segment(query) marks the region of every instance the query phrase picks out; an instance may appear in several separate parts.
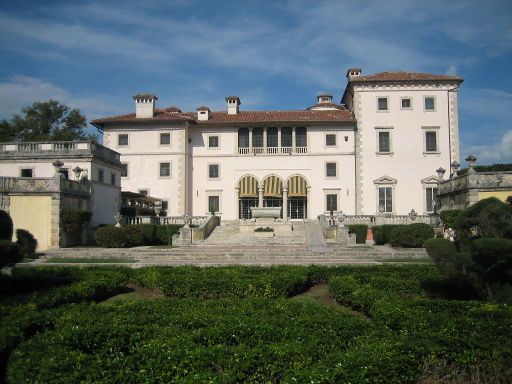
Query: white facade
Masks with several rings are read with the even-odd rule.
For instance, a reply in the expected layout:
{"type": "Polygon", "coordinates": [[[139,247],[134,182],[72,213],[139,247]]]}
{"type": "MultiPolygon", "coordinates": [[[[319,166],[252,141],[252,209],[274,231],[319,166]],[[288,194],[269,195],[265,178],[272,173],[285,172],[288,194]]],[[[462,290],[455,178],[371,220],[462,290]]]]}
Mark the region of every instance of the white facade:
{"type": "Polygon", "coordinates": [[[55,176],[55,169],[52,163],[57,160],[63,163],[62,169],[70,180],[79,180],[86,177],[91,183],[92,188],[91,192],[90,207],[77,206],[72,209],[81,210],[89,209],[92,213],[91,226],[95,227],[102,224],[111,224],[115,222],[114,215],[119,212],[121,183],[121,169],[119,161],[119,154],[101,145],[89,142],[47,142],[35,143],[6,143],[0,144],[0,176],[10,177],[43,178],[49,178],[55,176]],[[77,166],[82,170],[78,176],[73,171],[77,166]]]}
{"type": "MultiPolygon", "coordinates": [[[[104,145],[122,154],[121,161],[127,168],[127,175],[121,179],[123,190],[146,193],[164,201],[168,215],[203,215],[213,208],[225,219],[246,218],[248,206],[283,206],[283,216],[294,218],[313,218],[332,209],[351,215],[374,215],[380,212],[404,215],[413,209],[421,215],[432,211],[432,194],[437,182],[436,168],[450,169],[451,162],[458,161],[457,89],[463,79],[456,77],[399,72],[362,76],[357,68],[348,72],[349,81],[340,104],[333,104],[330,95],[319,95],[317,105],[302,111],[243,111],[238,96],[226,97],[226,111],[215,112],[201,106],[196,112],[182,112],[175,107],[154,111],[152,115],[126,115],[96,120],[92,123],[104,131],[104,145]]],[[[156,97],[143,94],[154,103],[156,97]]]]}

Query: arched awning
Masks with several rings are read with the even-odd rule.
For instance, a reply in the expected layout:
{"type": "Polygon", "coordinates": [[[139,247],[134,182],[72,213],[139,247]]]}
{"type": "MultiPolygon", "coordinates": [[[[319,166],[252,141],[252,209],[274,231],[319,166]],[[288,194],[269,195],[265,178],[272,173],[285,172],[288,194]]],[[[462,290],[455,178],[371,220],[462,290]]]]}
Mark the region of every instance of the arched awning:
{"type": "Polygon", "coordinates": [[[273,176],[268,176],[264,181],[264,196],[269,197],[281,197],[282,195],[282,191],[283,187],[282,182],[278,176],[277,176],[271,175],[273,176]]]}
{"type": "Polygon", "coordinates": [[[288,181],[288,196],[291,197],[307,197],[307,183],[305,178],[301,176],[292,176],[288,181]]]}
{"type": "Polygon", "coordinates": [[[257,197],[258,195],[258,182],[256,178],[254,177],[249,175],[244,177],[240,180],[239,185],[240,190],[239,195],[241,197],[257,197]]]}

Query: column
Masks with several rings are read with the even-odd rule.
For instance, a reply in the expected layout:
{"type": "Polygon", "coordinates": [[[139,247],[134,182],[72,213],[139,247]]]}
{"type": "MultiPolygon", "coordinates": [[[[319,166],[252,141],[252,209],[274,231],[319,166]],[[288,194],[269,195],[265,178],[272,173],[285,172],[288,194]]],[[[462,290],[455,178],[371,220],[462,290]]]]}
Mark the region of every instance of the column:
{"type": "Polygon", "coordinates": [[[278,153],[281,153],[281,127],[278,127],[278,153]]]}
{"type": "Polygon", "coordinates": [[[236,187],[238,188],[235,188],[235,206],[236,212],[235,217],[238,219],[240,219],[240,211],[239,207],[240,203],[239,202],[239,198],[240,188],[236,187]]]}
{"type": "Polygon", "coordinates": [[[307,187],[307,210],[306,214],[308,220],[309,219],[311,218],[311,201],[312,203],[311,196],[311,187],[307,187]]]}
{"type": "Polygon", "coordinates": [[[258,188],[259,195],[258,206],[258,207],[262,208],[263,206],[263,193],[264,189],[262,188],[258,188]]]}
{"type": "Polygon", "coordinates": [[[267,153],[267,127],[263,128],[263,152],[266,153],[267,153]]]}
{"type": "Polygon", "coordinates": [[[295,153],[296,149],[296,129],[294,126],[292,129],[292,152],[295,153]]]}
{"type": "Polygon", "coordinates": [[[253,129],[251,128],[249,128],[249,153],[252,153],[253,152],[252,148],[253,144],[253,129]]]}
{"type": "Polygon", "coordinates": [[[283,218],[285,221],[288,217],[288,213],[287,211],[288,209],[287,204],[288,196],[288,192],[287,188],[283,188],[283,218]]]}

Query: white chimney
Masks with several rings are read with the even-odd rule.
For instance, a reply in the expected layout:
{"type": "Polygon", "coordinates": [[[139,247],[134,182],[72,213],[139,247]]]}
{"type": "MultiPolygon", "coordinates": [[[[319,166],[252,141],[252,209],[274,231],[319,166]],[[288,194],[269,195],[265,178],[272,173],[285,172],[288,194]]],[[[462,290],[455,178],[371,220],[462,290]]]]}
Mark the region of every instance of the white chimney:
{"type": "Polygon", "coordinates": [[[241,104],[240,100],[238,96],[229,96],[225,98],[225,99],[227,103],[228,114],[230,115],[234,115],[238,114],[239,110],[239,105],[241,104]]]}
{"type": "Polygon", "coordinates": [[[200,121],[205,121],[209,119],[210,111],[210,109],[209,108],[205,106],[202,106],[197,108],[197,120],[200,121]]]}
{"type": "Polygon", "coordinates": [[[328,103],[332,103],[332,100],[333,96],[331,95],[326,94],[322,94],[317,96],[317,100],[318,104],[328,103]]]}
{"type": "Polygon", "coordinates": [[[136,118],[153,118],[155,109],[155,103],[158,98],[155,95],[147,93],[141,93],[132,97],[135,101],[136,113],[136,118]]]}
{"type": "Polygon", "coordinates": [[[350,80],[349,81],[353,78],[358,77],[360,77],[362,72],[361,68],[349,68],[347,71],[346,77],[350,80]]]}

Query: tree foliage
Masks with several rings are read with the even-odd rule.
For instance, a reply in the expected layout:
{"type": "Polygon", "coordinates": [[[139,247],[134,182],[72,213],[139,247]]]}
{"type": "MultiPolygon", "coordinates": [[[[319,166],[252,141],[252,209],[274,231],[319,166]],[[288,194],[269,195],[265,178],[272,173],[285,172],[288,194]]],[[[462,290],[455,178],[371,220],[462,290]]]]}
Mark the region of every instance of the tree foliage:
{"type": "Polygon", "coordinates": [[[21,114],[15,114],[10,121],[4,120],[0,122],[0,142],[19,141],[52,141],[97,140],[96,135],[87,132],[87,122],[85,116],[82,115],[79,109],[71,108],[63,104],[56,100],[51,99],[48,101],[40,102],[36,102],[29,106],[22,109],[21,114]]]}

